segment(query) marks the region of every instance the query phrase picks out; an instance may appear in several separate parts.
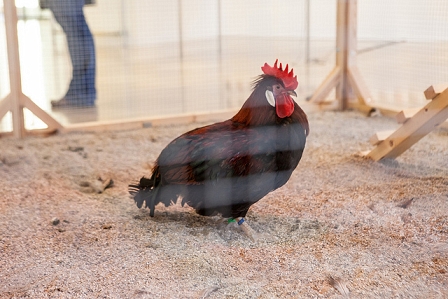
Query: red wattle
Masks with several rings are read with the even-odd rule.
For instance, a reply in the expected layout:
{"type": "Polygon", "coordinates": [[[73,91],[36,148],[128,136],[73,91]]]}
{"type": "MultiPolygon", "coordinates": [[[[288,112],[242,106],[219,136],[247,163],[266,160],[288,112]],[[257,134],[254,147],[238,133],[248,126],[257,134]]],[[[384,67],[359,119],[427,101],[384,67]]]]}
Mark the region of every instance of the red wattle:
{"type": "Polygon", "coordinates": [[[294,111],[294,102],[292,98],[286,93],[281,93],[275,97],[276,113],[278,117],[283,118],[291,116],[294,111]]]}

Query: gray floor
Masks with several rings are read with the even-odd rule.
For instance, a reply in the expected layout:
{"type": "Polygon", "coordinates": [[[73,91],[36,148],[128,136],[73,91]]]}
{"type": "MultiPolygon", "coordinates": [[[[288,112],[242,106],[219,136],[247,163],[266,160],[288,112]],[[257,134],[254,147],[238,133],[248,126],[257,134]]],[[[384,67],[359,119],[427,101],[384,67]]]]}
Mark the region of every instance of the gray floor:
{"type": "MultiPolygon", "coordinates": [[[[272,64],[277,58],[293,67],[299,79],[298,102],[304,101],[316,89],[333,67],[335,60],[334,41],[311,41],[309,46],[310,60],[306,60],[306,42],[302,40],[246,37],[225,37],[221,39],[186,42],[181,45],[176,43],[142,48],[126,46],[126,36],[95,36],[97,59],[97,86],[98,92],[97,107],[93,109],[77,109],[52,111],[49,100],[60,98],[64,93],[69,81],[71,67],[63,32],[47,20],[42,21],[32,20],[19,23],[19,34],[23,88],[24,93],[63,124],[68,124],[92,121],[103,121],[206,112],[213,112],[238,108],[250,94],[250,82],[261,73],[260,67],[266,62],[272,64]]],[[[375,102],[401,108],[424,106],[425,102],[423,92],[429,85],[448,81],[448,42],[416,43],[391,43],[387,41],[358,41],[358,65],[375,102]]],[[[6,50],[0,52],[0,98],[7,96],[9,89],[6,50]]],[[[26,125],[28,129],[46,127],[39,119],[26,112],[26,125]]],[[[11,118],[8,114],[0,123],[0,131],[11,131],[11,118]]],[[[0,47],[5,47],[4,30],[0,30],[0,47]]]]}

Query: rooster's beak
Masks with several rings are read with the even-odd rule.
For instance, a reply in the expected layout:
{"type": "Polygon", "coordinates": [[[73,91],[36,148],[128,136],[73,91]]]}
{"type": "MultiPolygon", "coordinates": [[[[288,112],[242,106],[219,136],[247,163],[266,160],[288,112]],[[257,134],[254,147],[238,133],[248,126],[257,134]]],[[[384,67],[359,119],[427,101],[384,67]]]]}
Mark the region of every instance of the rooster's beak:
{"type": "Polygon", "coordinates": [[[292,91],[288,91],[288,93],[289,95],[297,97],[297,95],[295,91],[293,89],[292,91]]]}

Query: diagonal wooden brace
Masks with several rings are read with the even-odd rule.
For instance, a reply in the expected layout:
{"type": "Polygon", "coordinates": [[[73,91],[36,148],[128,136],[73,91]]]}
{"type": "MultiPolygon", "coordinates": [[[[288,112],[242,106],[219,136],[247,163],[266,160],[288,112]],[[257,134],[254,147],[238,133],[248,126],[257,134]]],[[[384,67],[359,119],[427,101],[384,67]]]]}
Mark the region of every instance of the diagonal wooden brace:
{"type": "MultiPolygon", "coordinates": [[[[14,0],[4,0],[4,11],[8,58],[10,86],[10,94],[0,101],[0,120],[4,117],[7,112],[11,111],[13,120],[13,135],[20,138],[29,133],[25,128],[23,108],[27,108],[44,122],[47,124],[48,128],[44,133],[52,132],[62,128],[62,125],[38,106],[22,92],[21,79],[17,25],[17,14],[14,0]]],[[[0,131],[0,136],[2,135],[0,131]]]]}
{"type": "Polygon", "coordinates": [[[378,142],[377,146],[366,155],[376,161],[386,158],[395,158],[401,154],[426,135],[448,118],[448,87],[443,90],[436,88],[430,88],[426,90],[432,90],[434,98],[426,106],[421,109],[412,117],[406,120],[406,122],[382,141],[378,142]]]}

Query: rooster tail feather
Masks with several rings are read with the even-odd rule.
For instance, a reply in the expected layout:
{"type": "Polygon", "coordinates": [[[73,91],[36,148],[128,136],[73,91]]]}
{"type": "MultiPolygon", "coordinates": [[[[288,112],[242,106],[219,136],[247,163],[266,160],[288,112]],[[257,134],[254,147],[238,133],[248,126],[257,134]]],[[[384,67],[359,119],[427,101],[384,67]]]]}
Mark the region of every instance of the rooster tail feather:
{"type": "Polygon", "coordinates": [[[155,181],[153,179],[149,179],[142,176],[139,183],[135,184],[129,185],[129,192],[135,201],[138,208],[142,207],[144,202],[146,203],[146,207],[150,208],[150,216],[153,217],[156,203],[155,204],[155,200],[157,193],[157,189],[154,185],[155,181]]]}

